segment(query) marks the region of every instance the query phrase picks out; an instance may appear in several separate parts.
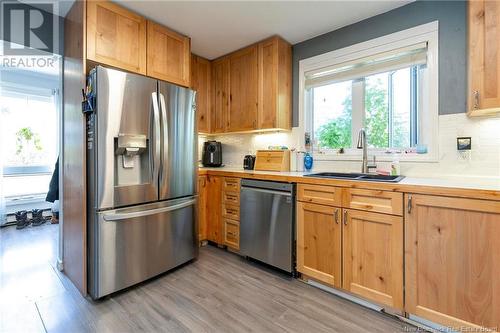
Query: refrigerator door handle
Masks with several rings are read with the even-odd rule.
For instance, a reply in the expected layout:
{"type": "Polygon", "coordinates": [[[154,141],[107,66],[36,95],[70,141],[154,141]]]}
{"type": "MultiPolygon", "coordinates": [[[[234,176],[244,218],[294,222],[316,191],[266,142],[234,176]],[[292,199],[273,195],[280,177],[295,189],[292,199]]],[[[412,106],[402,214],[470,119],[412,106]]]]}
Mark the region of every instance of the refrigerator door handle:
{"type": "Polygon", "coordinates": [[[184,208],[192,205],[196,203],[196,199],[192,199],[187,201],[177,204],[170,206],[142,211],[133,212],[127,213],[120,213],[104,214],[102,218],[106,221],[116,221],[134,218],[147,216],[162,213],[176,210],[184,208]]]}
{"type": "Polygon", "coordinates": [[[163,134],[164,154],[166,156],[168,156],[167,151],[165,151],[168,147],[168,129],[166,105],[165,99],[163,94],[159,93],[160,106],[162,119],[162,123],[164,124],[163,134]]]}
{"type": "Polygon", "coordinates": [[[151,94],[152,102],[153,114],[154,137],[153,138],[154,144],[153,163],[153,182],[157,184],[159,180],[160,158],[160,148],[161,142],[160,137],[161,139],[160,128],[160,115],[158,101],[158,97],[156,91],[151,94]]]}
{"type": "MultiPolygon", "coordinates": [[[[161,115],[161,121],[163,125],[162,142],[161,141],[162,147],[161,158],[163,163],[162,164],[162,172],[161,177],[166,177],[169,171],[167,169],[168,163],[165,163],[165,158],[168,157],[168,129],[167,114],[165,98],[163,94],[159,92],[159,99],[161,115]]],[[[163,184],[163,179],[160,179],[160,184],[163,184]]]]}

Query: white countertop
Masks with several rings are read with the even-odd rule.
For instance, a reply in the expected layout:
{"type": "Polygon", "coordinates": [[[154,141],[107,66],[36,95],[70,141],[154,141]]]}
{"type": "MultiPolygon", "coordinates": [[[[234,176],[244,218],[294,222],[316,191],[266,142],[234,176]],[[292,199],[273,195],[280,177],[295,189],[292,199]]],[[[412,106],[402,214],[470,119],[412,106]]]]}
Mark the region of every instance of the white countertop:
{"type": "MultiPolygon", "coordinates": [[[[397,184],[413,186],[426,186],[452,188],[483,190],[494,191],[500,191],[500,177],[481,177],[465,176],[461,177],[453,176],[441,176],[437,177],[406,177],[397,184]]],[[[320,172],[322,171],[304,172],[283,172],[263,171],[245,170],[242,168],[229,167],[209,168],[201,167],[200,170],[208,170],[243,173],[241,174],[268,175],[302,177],[306,174],[320,172]]]]}

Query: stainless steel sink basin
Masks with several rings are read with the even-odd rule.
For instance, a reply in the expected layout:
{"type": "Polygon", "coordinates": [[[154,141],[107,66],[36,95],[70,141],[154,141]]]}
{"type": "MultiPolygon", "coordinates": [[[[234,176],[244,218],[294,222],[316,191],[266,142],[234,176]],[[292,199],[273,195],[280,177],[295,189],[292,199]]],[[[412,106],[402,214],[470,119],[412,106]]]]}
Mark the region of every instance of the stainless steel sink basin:
{"type": "Polygon", "coordinates": [[[391,182],[395,183],[401,181],[405,176],[397,176],[381,175],[373,174],[351,173],[345,173],[323,172],[318,173],[308,174],[303,176],[312,177],[340,179],[359,180],[366,181],[391,182]]]}

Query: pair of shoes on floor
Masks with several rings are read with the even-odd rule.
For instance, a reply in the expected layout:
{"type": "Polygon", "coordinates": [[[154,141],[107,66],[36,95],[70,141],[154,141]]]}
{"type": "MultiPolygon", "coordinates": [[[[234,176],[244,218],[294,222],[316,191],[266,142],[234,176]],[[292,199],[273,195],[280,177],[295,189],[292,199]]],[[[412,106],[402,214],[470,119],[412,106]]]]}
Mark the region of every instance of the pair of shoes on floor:
{"type": "Polygon", "coordinates": [[[23,211],[19,211],[15,213],[16,223],[16,229],[22,229],[28,226],[29,226],[30,222],[28,219],[28,212],[24,210],[23,211]]]}
{"type": "Polygon", "coordinates": [[[31,222],[33,226],[39,226],[45,223],[46,221],[43,216],[43,211],[40,209],[33,209],[32,212],[32,218],[31,222]]]}
{"type": "Polygon", "coordinates": [[[44,217],[43,216],[43,211],[40,209],[33,209],[31,212],[32,216],[31,221],[28,217],[28,212],[24,210],[16,212],[15,214],[16,222],[16,229],[23,229],[31,224],[34,226],[39,226],[45,223],[46,221],[44,217]]]}

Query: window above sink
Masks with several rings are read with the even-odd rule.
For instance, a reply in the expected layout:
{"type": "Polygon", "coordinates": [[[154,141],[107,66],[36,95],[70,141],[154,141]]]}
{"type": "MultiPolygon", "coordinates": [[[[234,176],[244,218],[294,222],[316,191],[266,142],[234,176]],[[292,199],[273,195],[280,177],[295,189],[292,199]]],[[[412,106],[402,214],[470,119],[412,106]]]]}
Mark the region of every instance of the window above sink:
{"type": "Polygon", "coordinates": [[[356,139],[360,129],[365,127],[370,155],[376,155],[378,160],[389,160],[393,157],[386,152],[402,152],[416,149],[416,145],[426,145],[428,152],[424,154],[403,154],[400,160],[437,161],[438,150],[438,22],[433,22],[299,61],[299,119],[300,129],[303,134],[309,133],[312,139],[316,159],[349,160],[359,160],[362,154],[356,147],[356,139]],[[343,148],[344,154],[338,154],[339,148],[343,148]]]}

